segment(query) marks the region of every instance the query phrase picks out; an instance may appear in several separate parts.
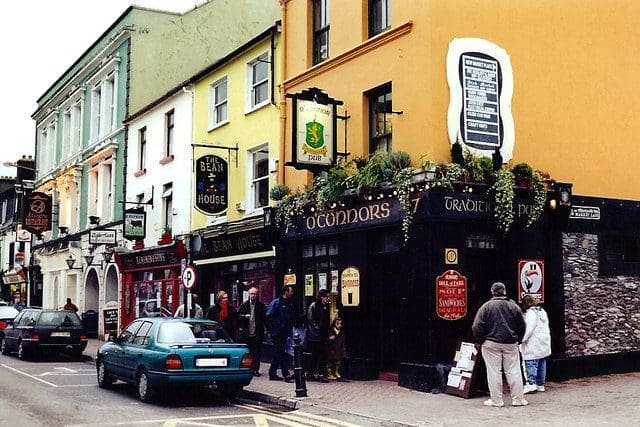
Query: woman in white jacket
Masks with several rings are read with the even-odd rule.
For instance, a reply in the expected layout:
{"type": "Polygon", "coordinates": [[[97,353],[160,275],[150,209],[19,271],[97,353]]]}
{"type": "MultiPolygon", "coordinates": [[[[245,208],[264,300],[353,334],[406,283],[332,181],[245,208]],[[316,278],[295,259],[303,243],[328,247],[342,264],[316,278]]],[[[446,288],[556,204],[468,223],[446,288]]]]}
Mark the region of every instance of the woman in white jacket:
{"type": "Polygon", "coordinates": [[[543,392],[546,376],[546,359],[551,353],[551,340],[548,315],[544,309],[538,305],[537,299],[531,295],[526,295],[523,299],[525,310],[524,316],[526,325],[526,331],[522,343],[522,353],[526,368],[527,374],[527,383],[524,387],[524,393],[529,393],[535,391],[543,392]]]}

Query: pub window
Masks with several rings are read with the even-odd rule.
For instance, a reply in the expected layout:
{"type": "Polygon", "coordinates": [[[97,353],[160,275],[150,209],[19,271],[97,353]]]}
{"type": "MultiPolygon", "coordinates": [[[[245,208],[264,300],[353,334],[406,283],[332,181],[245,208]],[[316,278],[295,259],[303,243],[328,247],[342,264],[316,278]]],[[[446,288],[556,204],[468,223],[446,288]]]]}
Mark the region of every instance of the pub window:
{"type": "Polygon", "coordinates": [[[392,151],[392,87],[390,82],[368,93],[369,103],[369,131],[370,145],[369,149],[370,153],[374,153],[378,151],[392,151]]]}
{"type": "Polygon", "coordinates": [[[391,0],[369,0],[369,37],[372,37],[386,30],[390,27],[390,6],[391,0]]]}
{"type": "Polygon", "coordinates": [[[329,59],[329,32],[330,28],[329,21],[329,8],[330,0],[313,0],[313,64],[315,65],[329,59]]]}
{"type": "Polygon", "coordinates": [[[600,276],[627,275],[640,276],[640,236],[634,235],[605,235],[600,238],[600,276]]]}
{"type": "Polygon", "coordinates": [[[333,240],[327,240],[325,241],[317,241],[314,243],[304,243],[301,248],[301,256],[303,259],[303,279],[305,285],[312,281],[313,289],[313,296],[305,295],[307,297],[305,307],[312,302],[320,289],[326,289],[331,292],[331,286],[332,270],[337,270],[338,246],[337,241],[333,240]]]}
{"type": "Polygon", "coordinates": [[[497,239],[495,235],[489,234],[469,234],[466,239],[466,247],[470,249],[496,249],[497,245],[497,239]]]}

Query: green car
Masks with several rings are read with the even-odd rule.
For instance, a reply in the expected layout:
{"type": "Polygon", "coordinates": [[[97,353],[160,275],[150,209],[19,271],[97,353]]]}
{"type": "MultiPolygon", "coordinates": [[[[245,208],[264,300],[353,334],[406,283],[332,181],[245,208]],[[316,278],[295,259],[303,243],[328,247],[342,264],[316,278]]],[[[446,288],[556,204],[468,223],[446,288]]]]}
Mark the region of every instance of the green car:
{"type": "Polygon", "coordinates": [[[246,344],[234,343],[221,326],[216,322],[202,319],[153,317],[136,319],[125,328],[117,338],[112,338],[98,349],[96,363],[98,385],[102,388],[108,388],[116,379],[136,385],[139,399],[144,402],[148,402],[165,389],[179,387],[201,387],[220,391],[232,398],[236,397],[252,379],[252,357],[246,344]]]}

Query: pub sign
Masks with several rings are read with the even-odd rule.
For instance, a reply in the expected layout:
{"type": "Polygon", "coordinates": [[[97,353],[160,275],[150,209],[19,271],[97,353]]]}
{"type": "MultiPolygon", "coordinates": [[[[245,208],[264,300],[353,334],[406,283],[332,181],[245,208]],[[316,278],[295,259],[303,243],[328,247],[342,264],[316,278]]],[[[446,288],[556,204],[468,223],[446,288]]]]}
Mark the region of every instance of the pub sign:
{"type": "Polygon", "coordinates": [[[141,240],[145,238],[146,234],[146,213],[143,209],[136,208],[125,210],[124,217],[124,228],[123,237],[129,240],[141,240]]]}
{"type": "Polygon", "coordinates": [[[196,208],[204,213],[213,215],[221,213],[227,210],[228,206],[228,164],[226,160],[216,155],[207,155],[196,159],[196,171],[195,202],[196,208]]]}
{"type": "Polygon", "coordinates": [[[24,199],[24,205],[22,221],[22,228],[32,233],[39,234],[49,230],[51,230],[52,206],[52,201],[51,197],[44,193],[40,192],[33,192],[26,195],[24,199]]]}
{"type": "Polygon", "coordinates": [[[467,278],[454,270],[448,270],[436,278],[436,312],[438,316],[446,320],[458,320],[466,316],[467,312],[467,278]]]}

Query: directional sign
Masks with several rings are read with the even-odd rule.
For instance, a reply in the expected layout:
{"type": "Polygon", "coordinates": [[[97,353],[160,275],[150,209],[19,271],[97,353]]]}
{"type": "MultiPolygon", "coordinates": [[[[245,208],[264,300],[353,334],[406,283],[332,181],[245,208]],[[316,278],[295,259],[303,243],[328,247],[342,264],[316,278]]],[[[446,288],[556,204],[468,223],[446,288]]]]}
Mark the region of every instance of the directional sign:
{"type": "Polygon", "coordinates": [[[186,266],[181,276],[183,284],[186,289],[190,289],[196,284],[197,278],[197,273],[194,267],[192,266],[186,266]]]}

